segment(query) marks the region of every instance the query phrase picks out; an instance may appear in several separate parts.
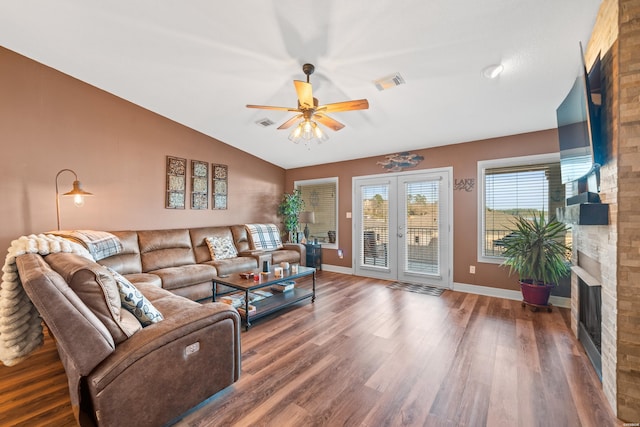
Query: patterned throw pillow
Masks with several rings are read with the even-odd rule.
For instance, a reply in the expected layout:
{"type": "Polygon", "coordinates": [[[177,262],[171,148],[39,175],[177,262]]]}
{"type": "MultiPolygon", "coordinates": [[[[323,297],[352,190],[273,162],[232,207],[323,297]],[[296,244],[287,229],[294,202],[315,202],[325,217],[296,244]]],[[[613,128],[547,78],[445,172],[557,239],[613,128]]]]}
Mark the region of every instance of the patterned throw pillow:
{"type": "Polygon", "coordinates": [[[118,286],[121,300],[122,307],[133,314],[144,327],[160,321],[164,319],[162,315],[142,293],[130,282],[120,274],[111,268],[107,267],[112,274],[118,286]]]}
{"type": "Polygon", "coordinates": [[[233,258],[237,257],[238,253],[232,240],[228,237],[216,237],[214,236],[205,238],[208,247],[211,255],[212,260],[221,260],[226,259],[233,258]]]}

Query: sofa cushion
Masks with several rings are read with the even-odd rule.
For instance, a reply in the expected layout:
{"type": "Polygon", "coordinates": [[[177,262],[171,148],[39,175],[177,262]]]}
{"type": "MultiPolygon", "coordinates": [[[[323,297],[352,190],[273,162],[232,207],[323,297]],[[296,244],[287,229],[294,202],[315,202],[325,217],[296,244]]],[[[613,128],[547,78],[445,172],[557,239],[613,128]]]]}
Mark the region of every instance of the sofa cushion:
{"type": "Polygon", "coordinates": [[[188,229],[171,229],[167,230],[152,230],[138,231],[138,236],[142,265],[142,272],[150,272],[156,270],[173,267],[188,265],[196,263],[192,248],[191,241],[188,229]]]}
{"type": "Polygon", "coordinates": [[[158,287],[162,287],[162,282],[159,276],[151,273],[134,273],[130,274],[123,275],[128,281],[137,286],[140,283],[145,283],[153,285],[158,287]]]}
{"type": "Polygon", "coordinates": [[[206,262],[205,264],[215,267],[218,276],[222,276],[239,272],[250,271],[258,267],[258,263],[255,257],[239,256],[241,257],[236,257],[222,260],[210,261],[206,262]]]}
{"type": "Polygon", "coordinates": [[[272,257],[272,264],[275,265],[282,263],[280,262],[297,263],[301,263],[301,257],[300,252],[292,249],[284,249],[270,252],[272,257]]]}
{"type": "Polygon", "coordinates": [[[124,275],[142,273],[141,257],[138,242],[138,235],[136,231],[112,231],[111,233],[119,239],[123,247],[122,251],[117,254],[98,261],[101,264],[110,267],[124,275]]]}
{"type": "Polygon", "coordinates": [[[200,264],[193,264],[177,267],[173,267],[165,268],[153,271],[153,273],[161,278],[163,289],[172,290],[183,287],[199,284],[205,282],[212,283],[213,278],[216,274],[216,269],[210,265],[200,264]]]}
{"type": "Polygon", "coordinates": [[[246,224],[246,228],[252,245],[252,249],[261,250],[271,250],[280,249],[283,247],[278,227],[274,224],[246,224]]]}
{"type": "Polygon", "coordinates": [[[126,311],[122,308],[118,287],[112,275],[105,267],[78,255],[70,253],[55,253],[47,256],[46,261],[55,271],[63,277],[73,291],[107,328],[116,344],[120,343],[141,329],[140,323],[131,316],[121,314],[126,311]]]}
{"type": "Polygon", "coordinates": [[[234,245],[232,240],[228,237],[224,237],[222,238],[214,236],[205,238],[205,240],[209,249],[212,260],[220,260],[232,258],[237,257],[238,253],[234,245]]]}
{"type": "Polygon", "coordinates": [[[164,319],[163,315],[152,304],[132,283],[113,269],[109,269],[113,276],[118,286],[122,306],[130,312],[140,322],[143,327],[156,323],[164,319]]]}

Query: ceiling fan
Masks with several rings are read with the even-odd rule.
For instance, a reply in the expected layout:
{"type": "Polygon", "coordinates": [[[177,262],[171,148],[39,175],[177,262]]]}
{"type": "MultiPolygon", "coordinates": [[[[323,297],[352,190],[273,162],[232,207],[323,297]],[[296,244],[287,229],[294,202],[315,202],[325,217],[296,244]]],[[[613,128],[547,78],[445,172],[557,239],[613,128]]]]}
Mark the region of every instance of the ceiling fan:
{"type": "Polygon", "coordinates": [[[342,129],[345,125],[328,116],[327,113],[332,113],[356,110],[368,109],[369,105],[367,99],[354,100],[322,105],[318,105],[318,99],[313,97],[312,86],[309,80],[309,76],[314,73],[315,67],[311,64],[304,64],[302,69],[307,77],[307,81],[294,80],[294,84],[298,99],[298,108],[272,106],[254,105],[246,105],[247,108],[252,108],[298,112],[298,114],[284,122],[278,129],[285,129],[289,128],[299,120],[302,119],[298,126],[292,133],[289,138],[298,143],[298,138],[305,140],[309,140],[315,137],[320,140],[327,139],[326,135],[323,136],[322,130],[318,127],[314,120],[322,124],[335,131],[342,129]]]}

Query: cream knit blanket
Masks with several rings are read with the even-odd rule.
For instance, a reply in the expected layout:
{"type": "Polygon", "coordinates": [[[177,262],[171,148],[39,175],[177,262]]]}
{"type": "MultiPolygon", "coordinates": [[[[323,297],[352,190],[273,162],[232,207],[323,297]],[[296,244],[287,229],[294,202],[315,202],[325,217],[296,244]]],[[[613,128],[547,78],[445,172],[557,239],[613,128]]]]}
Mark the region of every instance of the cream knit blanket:
{"type": "Polygon", "coordinates": [[[7,366],[12,366],[26,359],[30,353],[41,346],[43,342],[43,336],[40,316],[22,287],[17,269],[15,260],[17,256],[27,253],[37,253],[43,256],[51,253],[62,252],[75,253],[92,260],[92,256],[85,247],[58,236],[43,234],[33,235],[23,236],[11,243],[2,270],[3,274],[0,286],[0,361],[7,366]]]}

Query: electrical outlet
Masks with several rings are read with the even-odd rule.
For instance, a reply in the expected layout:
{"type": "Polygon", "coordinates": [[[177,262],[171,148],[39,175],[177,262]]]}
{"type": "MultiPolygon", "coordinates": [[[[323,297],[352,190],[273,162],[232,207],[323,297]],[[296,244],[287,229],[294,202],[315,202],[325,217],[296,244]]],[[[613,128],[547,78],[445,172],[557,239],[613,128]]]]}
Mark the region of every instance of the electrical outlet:
{"type": "Polygon", "coordinates": [[[343,251],[342,249],[338,249],[337,253],[338,257],[338,258],[343,259],[344,255],[343,251]]]}
{"type": "Polygon", "coordinates": [[[476,270],[476,267],[474,265],[470,265],[469,269],[469,273],[471,274],[475,274],[476,270]]]}
{"type": "Polygon", "coordinates": [[[350,212],[346,212],[346,217],[347,219],[351,219],[352,217],[352,213],[350,212]]]}

